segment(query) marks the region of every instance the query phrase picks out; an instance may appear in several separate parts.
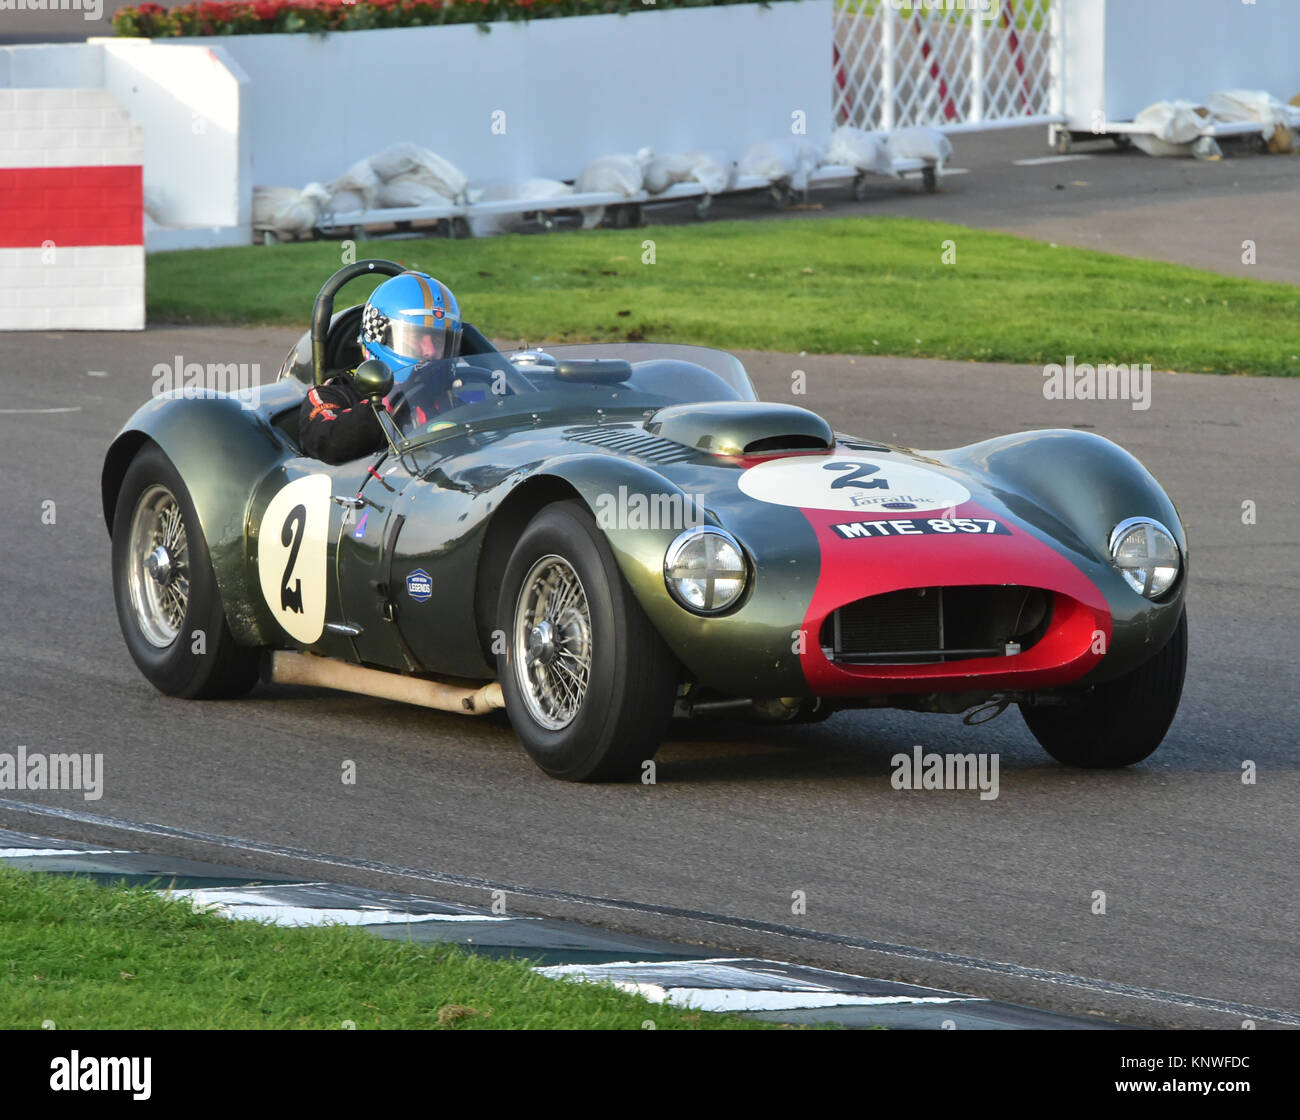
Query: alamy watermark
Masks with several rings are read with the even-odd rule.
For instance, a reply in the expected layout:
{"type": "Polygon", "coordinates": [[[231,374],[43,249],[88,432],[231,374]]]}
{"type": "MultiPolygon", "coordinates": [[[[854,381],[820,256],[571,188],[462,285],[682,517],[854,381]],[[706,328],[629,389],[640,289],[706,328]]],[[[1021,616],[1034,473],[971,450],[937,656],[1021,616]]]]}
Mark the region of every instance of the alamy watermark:
{"type": "Polygon", "coordinates": [[[986,20],[992,20],[999,15],[999,0],[887,0],[888,7],[897,13],[929,12],[954,13],[970,12],[986,20]]]}
{"type": "Polygon", "coordinates": [[[596,523],[603,530],[639,529],[680,531],[701,526],[706,521],[702,497],[698,495],[659,493],[651,494],[629,493],[627,486],[620,486],[617,493],[601,493],[595,500],[596,523]]]}
{"type": "Polygon", "coordinates": [[[1151,403],[1151,364],[1104,364],[1075,363],[1074,355],[1067,355],[1064,365],[1054,363],[1043,366],[1043,393],[1046,400],[1129,400],[1133,410],[1148,410],[1151,403]]]}
{"type": "Polygon", "coordinates": [[[103,753],[90,754],[29,752],[25,746],[19,746],[14,753],[0,752],[0,791],[24,791],[69,790],[82,791],[84,801],[98,801],[103,795],[103,753]]]}
{"type": "Polygon", "coordinates": [[[251,410],[260,407],[261,368],[259,363],[211,363],[185,362],[182,356],[177,355],[172,363],[160,363],[154,366],[152,392],[154,398],[171,395],[188,399],[198,399],[215,392],[235,397],[243,408],[251,410]]]}
{"type": "Polygon", "coordinates": [[[911,754],[899,753],[891,757],[891,785],[898,790],[979,790],[980,800],[996,800],[999,794],[999,755],[983,753],[955,754],[940,754],[936,752],[925,752],[920,745],[915,745],[911,754]]]}
{"type": "Polygon", "coordinates": [[[98,21],[103,15],[103,0],[0,0],[0,11],[29,11],[34,12],[81,11],[84,21],[98,21]]]}

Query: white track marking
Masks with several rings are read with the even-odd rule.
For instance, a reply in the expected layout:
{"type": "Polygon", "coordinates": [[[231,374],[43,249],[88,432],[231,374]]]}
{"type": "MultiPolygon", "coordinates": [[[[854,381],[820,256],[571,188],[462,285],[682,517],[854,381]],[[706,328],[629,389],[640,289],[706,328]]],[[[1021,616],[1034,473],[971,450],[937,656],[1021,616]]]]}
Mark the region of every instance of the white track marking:
{"type": "Polygon", "coordinates": [[[335,925],[355,926],[389,924],[492,922],[531,921],[536,919],[494,915],[472,914],[418,913],[361,905],[346,907],[320,907],[294,904],[276,900],[275,895],[292,895],[294,883],[273,886],[267,894],[260,890],[236,887],[222,888],[194,888],[163,890],[156,892],[167,897],[189,899],[193,905],[231,919],[261,921],[288,927],[335,925]]]}
{"type": "Polygon", "coordinates": [[[595,983],[608,982],[623,991],[638,994],[652,1002],[713,1012],[757,1012],[855,1006],[891,1006],[988,1002],[954,993],[920,994],[867,994],[855,989],[866,978],[819,970],[831,983],[819,983],[782,973],[788,967],[774,961],[740,963],[724,958],[700,960],[557,965],[536,968],[538,972],[551,978],[595,983]]]}
{"type": "Polygon", "coordinates": [[[1014,160],[1012,165],[1024,167],[1046,165],[1092,159],[1093,155],[1080,153],[1076,154],[1055,155],[1028,159],[1014,160]]]}

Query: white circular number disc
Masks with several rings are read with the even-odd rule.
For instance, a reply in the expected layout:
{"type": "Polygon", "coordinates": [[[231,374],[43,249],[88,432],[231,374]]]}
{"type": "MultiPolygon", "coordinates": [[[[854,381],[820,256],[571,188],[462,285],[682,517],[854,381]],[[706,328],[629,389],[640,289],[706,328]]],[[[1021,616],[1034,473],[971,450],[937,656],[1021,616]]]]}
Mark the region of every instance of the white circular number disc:
{"type": "Polygon", "coordinates": [[[745,470],[738,482],[740,489],[755,500],[796,507],[852,512],[883,517],[907,517],[910,513],[951,509],[971,499],[968,489],[946,475],[895,459],[861,455],[825,456],[791,456],[766,462],[745,470]]]}
{"type": "Polygon", "coordinates": [[[265,601],[282,627],[297,641],[310,645],[318,640],[323,632],[327,593],[327,555],[332,481],[326,474],[313,474],[291,481],[273,497],[262,519],[258,536],[258,569],[261,588],[265,601]]]}

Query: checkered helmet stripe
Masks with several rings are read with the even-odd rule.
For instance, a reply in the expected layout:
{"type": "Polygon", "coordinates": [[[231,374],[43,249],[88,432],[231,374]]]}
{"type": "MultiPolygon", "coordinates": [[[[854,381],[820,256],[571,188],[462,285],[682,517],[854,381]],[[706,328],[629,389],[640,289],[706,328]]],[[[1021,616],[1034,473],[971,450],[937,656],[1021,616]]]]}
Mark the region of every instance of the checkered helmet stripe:
{"type": "Polygon", "coordinates": [[[388,317],[368,302],[364,309],[362,317],[362,336],[364,341],[388,346],[390,321],[388,317]]]}

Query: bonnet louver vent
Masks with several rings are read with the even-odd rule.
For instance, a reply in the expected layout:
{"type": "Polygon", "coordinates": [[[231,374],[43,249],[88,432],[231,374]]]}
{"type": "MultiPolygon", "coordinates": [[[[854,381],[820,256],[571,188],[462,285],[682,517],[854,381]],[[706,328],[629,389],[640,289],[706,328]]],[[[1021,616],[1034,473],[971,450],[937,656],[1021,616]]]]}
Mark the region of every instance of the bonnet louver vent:
{"type": "Polygon", "coordinates": [[[620,425],[570,429],[564,434],[567,440],[599,446],[615,452],[663,464],[682,462],[694,458],[694,451],[675,442],[650,435],[641,428],[634,425],[620,425]]]}

